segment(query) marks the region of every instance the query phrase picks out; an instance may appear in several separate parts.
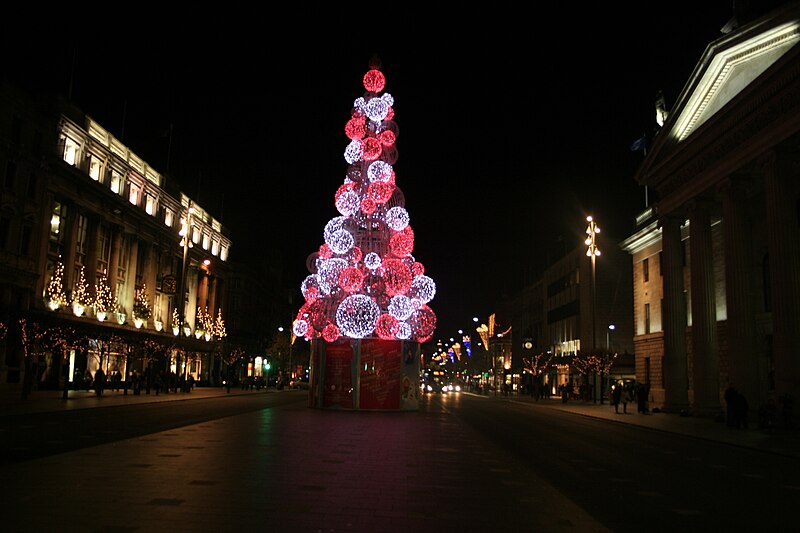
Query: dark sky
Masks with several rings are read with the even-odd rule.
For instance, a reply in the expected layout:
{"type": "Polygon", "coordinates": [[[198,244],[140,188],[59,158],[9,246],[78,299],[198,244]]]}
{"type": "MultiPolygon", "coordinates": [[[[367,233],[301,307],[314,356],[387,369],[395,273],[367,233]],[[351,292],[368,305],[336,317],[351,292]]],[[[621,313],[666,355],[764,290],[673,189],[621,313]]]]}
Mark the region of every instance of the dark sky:
{"type": "Polygon", "coordinates": [[[252,260],[272,248],[283,256],[287,285],[299,294],[307,256],[321,245],[324,225],[337,214],[332,197],[346,174],[344,127],[354,100],[365,92],[360,82],[374,52],[380,56],[399,129],[396,183],[403,190],[416,239],[414,254],[437,284],[437,295],[429,304],[440,319],[436,337],[449,337],[473,316],[485,317],[523,284],[523,272],[545,262],[552,241],[582,244],[585,216],[592,213],[603,231],[600,246],[612,246],[632,232],[634,215],[645,207],[645,193],[632,180],[643,153],[629,151],[632,142],[655,127],[655,94],[662,89],[669,110],[705,49],[733,14],[732,0],[708,0],[699,11],[690,5],[644,2],[586,7],[567,2],[543,10],[463,13],[454,18],[394,13],[383,22],[367,24],[365,15],[314,16],[314,20],[220,13],[216,20],[174,22],[123,28],[88,24],[78,37],[57,24],[9,25],[3,36],[3,68],[12,78],[66,95],[153,167],[169,175],[232,232],[231,259],[252,260]]]}

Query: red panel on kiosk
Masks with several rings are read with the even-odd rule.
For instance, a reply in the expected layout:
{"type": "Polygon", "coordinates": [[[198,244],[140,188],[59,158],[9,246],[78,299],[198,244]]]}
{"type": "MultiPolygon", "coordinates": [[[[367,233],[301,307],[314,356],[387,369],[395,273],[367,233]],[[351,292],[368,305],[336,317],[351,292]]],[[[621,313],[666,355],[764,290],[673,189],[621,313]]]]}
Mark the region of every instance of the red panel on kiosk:
{"type": "Polygon", "coordinates": [[[401,390],[401,342],[396,340],[368,339],[361,339],[360,350],[360,376],[359,409],[396,410],[400,408],[401,390]]]}
{"type": "Polygon", "coordinates": [[[353,409],[353,402],[352,364],[353,354],[353,341],[348,339],[325,344],[325,373],[322,408],[338,408],[353,409]]]}

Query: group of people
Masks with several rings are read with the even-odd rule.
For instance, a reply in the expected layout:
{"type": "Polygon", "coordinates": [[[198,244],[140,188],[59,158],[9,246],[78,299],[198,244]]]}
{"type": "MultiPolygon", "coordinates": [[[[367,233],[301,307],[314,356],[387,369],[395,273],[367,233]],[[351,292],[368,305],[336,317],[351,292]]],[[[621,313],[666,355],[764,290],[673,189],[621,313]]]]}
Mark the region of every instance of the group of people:
{"type": "Polygon", "coordinates": [[[648,405],[649,385],[645,383],[629,383],[627,384],[623,381],[618,381],[611,386],[611,402],[614,407],[616,413],[619,413],[619,406],[622,405],[623,410],[623,414],[627,414],[627,407],[629,403],[637,402],[637,412],[641,414],[647,414],[649,410],[648,405]]]}

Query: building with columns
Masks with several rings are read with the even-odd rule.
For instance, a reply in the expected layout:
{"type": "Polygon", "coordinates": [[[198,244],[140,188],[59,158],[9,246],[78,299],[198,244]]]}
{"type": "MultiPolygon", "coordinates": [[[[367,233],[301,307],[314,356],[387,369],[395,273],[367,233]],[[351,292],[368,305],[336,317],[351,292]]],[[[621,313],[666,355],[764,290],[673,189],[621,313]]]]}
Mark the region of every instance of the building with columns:
{"type": "Polygon", "coordinates": [[[621,244],[633,258],[634,336],[637,380],[650,384],[650,405],[668,412],[686,411],[708,415],[719,415],[725,407],[724,392],[730,384],[745,395],[751,418],[770,400],[779,405],[784,396],[800,397],[800,2],[787,2],[765,14],[739,13],[707,47],[662,126],[654,136],[635,178],[655,201],[637,218],[635,232],[621,244]]]}
{"type": "Polygon", "coordinates": [[[8,83],[0,83],[0,171],[4,172],[0,202],[0,337],[0,385],[18,386],[26,381],[35,388],[54,388],[66,377],[103,367],[108,375],[119,369],[124,377],[132,370],[144,371],[156,354],[141,351],[148,340],[157,350],[164,371],[212,382],[220,362],[214,358],[214,337],[219,337],[226,292],[225,285],[232,242],[222,224],[113,135],[66,100],[29,94],[8,83]],[[96,296],[107,285],[110,302],[98,306],[96,296]],[[81,307],[72,307],[73,299],[86,292],[86,300],[81,307]],[[56,332],[64,337],[65,345],[52,338],[56,332]],[[54,296],[53,283],[64,292],[54,296]],[[66,346],[65,353],[58,353],[58,346],[66,346]]]}

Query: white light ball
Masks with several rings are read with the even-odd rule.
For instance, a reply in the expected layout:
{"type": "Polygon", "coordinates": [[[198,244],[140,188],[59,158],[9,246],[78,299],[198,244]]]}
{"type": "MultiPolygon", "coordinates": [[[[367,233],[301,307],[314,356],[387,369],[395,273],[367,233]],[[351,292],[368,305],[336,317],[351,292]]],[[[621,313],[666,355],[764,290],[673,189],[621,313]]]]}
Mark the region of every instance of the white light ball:
{"type": "Polygon", "coordinates": [[[396,231],[401,231],[409,225],[410,219],[409,213],[407,211],[404,207],[396,206],[388,210],[385,216],[385,221],[390,228],[396,231]]]}
{"type": "Polygon", "coordinates": [[[426,275],[421,275],[413,278],[412,281],[411,288],[408,293],[409,297],[418,299],[425,303],[427,303],[431,301],[435,295],[436,291],[436,286],[433,280],[426,275]]]}
{"type": "Polygon", "coordinates": [[[414,306],[411,299],[404,295],[395,295],[391,299],[387,309],[389,314],[401,321],[407,320],[415,310],[414,306]]]}
{"type": "Polygon", "coordinates": [[[380,267],[382,263],[381,257],[375,252],[369,252],[364,258],[364,263],[367,268],[374,270],[380,267]]]}
{"type": "Polygon", "coordinates": [[[346,298],[341,302],[336,311],[336,322],[342,335],[352,338],[363,338],[368,336],[373,333],[377,321],[380,316],[380,309],[377,303],[367,296],[359,294],[355,294],[346,298]]]}
{"type": "Polygon", "coordinates": [[[340,229],[332,234],[329,240],[326,240],[326,242],[333,252],[337,254],[344,254],[352,248],[354,244],[354,239],[352,235],[348,230],[340,229]]]}
{"type": "Polygon", "coordinates": [[[376,160],[370,164],[367,170],[367,175],[370,182],[380,181],[385,182],[390,180],[392,175],[393,169],[391,165],[381,160],[376,160]]]}

